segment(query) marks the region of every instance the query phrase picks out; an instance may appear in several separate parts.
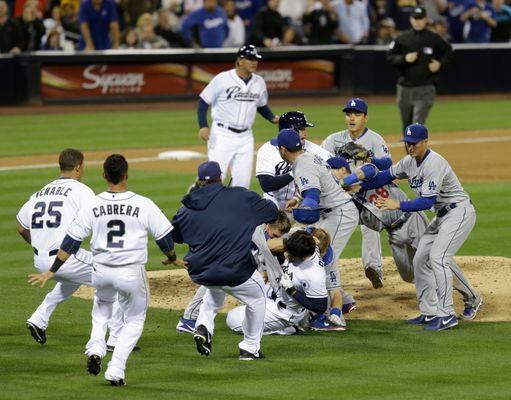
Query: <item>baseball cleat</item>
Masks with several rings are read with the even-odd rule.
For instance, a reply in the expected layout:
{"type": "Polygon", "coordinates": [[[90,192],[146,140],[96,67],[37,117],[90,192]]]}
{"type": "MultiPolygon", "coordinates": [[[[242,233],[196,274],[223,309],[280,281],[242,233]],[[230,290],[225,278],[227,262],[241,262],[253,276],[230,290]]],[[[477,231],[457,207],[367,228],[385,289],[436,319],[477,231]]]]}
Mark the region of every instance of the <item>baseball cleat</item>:
{"type": "Polygon", "coordinates": [[[435,317],[431,322],[426,325],[425,330],[434,331],[441,331],[449,329],[459,324],[458,323],[458,322],[455,315],[448,315],[450,316],[439,317],[435,317]]]}
{"type": "Polygon", "coordinates": [[[207,329],[204,325],[199,325],[196,329],[194,335],[194,339],[196,343],[197,351],[202,355],[208,356],[211,352],[212,346],[211,339],[211,335],[207,329]]]}
{"type": "Polygon", "coordinates": [[[435,315],[424,315],[422,314],[417,317],[406,321],[408,324],[417,325],[424,324],[428,324],[437,317],[433,316],[435,315]]]}
{"type": "Polygon", "coordinates": [[[344,314],[348,314],[357,309],[357,305],[356,302],[350,302],[352,303],[343,304],[342,307],[342,313],[344,314]]]}
{"type": "Polygon", "coordinates": [[[346,325],[334,325],[328,322],[327,317],[323,314],[319,315],[317,315],[316,318],[309,322],[309,329],[316,331],[344,331],[348,328],[347,327],[346,325]]]}
{"type": "Polygon", "coordinates": [[[47,341],[46,340],[45,330],[42,329],[36,326],[36,325],[29,321],[27,321],[26,325],[27,329],[29,329],[32,336],[37,343],[43,344],[47,341]]]}
{"type": "Polygon", "coordinates": [[[480,308],[483,304],[483,300],[484,299],[480,298],[479,299],[475,301],[473,306],[471,307],[466,307],[463,312],[460,316],[461,319],[466,320],[473,320],[475,317],[480,308]]]}
{"type": "Polygon", "coordinates": [[[98,355],[90,355],[87,361],[87,369],[89,373],[94,375],[98,375],[101,370],[101,357],[98,355]]]}
{"type": "Polygon", "coordinates": [[[118,380],[108,380],[111,386],[125,386],[126,384],[125,380],[124,379],[120,379],[118,380]]]}
{"type": "Polygon", "coordinates": [[[265,354],[261,351],[259,351],[255,353],[250,353],[250,352],[243,349],[240,349],[239,354],[239,360],[244,361],[251,361],[266,358],[265,354]]]}
{"type": "Polygon", "coordinates": [[[180,317],[179,321],[176,327],[176,332],[179,333],[189,333],[193,334],[195,331],[195,326],[196,320],[188,319],[186,319],[182,317],[180,317]]]}
{"type": "Polygon", "coordinates": [[[377,270],[371,267],[367,267],[365,270],[365,274],[367,278],[371,281],[373,288],[377,289],[383,287],[383,275],[381,271],[382,270],[377,270]]]}

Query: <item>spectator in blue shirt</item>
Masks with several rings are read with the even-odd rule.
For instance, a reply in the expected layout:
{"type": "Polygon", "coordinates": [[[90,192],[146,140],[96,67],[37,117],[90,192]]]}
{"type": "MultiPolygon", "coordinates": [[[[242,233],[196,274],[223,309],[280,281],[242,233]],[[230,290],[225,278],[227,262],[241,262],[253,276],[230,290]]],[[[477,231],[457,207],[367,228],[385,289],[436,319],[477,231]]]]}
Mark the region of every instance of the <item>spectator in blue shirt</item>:
{"type": "Polygon", "coordinates": [[[120,44],[120,31],[118,14],[114,0],[83,0],[80,6],[79,15],[79,20],[81,33],[78,50],[104,50],[114,48],[118,48],[120,44]]]}
{"type": "Polygon", "coordinates": [[[183,20],[181,29],[182,37],[187,45],[196,44],[204,48],[221,48],[225,39],[229,32],[227,16],[223,8],[219,7],[217,0],[204,0],[204,6],[192,12],[183,20]],[[197,38],[192,37],[195,32],[197,33],[197,38]]]}
{"type": "Polygon", "coordinates": [[[465,11],[460,18],[462,22],[469,25],[468,33],[464,41],[470,43],[489,43],[491,36],[491,28],[497,27],[497,23],[495,19],[495,11],[491,5],[484,0],[476,0],[474,1],[470,1],[465,7],[465,11]]]}

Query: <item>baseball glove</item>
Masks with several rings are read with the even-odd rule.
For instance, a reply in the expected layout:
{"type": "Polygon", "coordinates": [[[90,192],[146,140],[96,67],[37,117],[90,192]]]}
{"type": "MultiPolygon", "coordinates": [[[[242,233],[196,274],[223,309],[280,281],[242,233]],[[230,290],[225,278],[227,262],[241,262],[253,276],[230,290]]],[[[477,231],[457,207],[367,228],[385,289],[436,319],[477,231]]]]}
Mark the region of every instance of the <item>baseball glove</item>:
{"type": "Polygon", "coordinates": [[[364,147],[353,142],[349,142],[344,145],[338,148],[337,153],[339,155],[347,160],[358,161],[364,161],[369,158],[369,154],[368,150],[364,148],[364,147]]]}

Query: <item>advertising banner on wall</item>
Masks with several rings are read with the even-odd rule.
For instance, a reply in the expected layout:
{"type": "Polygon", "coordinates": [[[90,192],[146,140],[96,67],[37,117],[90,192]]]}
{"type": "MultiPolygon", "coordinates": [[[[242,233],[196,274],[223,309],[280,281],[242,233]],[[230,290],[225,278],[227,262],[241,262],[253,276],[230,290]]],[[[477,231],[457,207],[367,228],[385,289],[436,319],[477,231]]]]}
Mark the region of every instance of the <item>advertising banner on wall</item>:
{"type": "MultiPolygon", "coordinates": [[[[266,81],[267,87],[269,92],[316,90],[320,91],[335,88],[335,62],[321,59],[314,59],[312,60],[286,61],[260,61],[258,68],[256,73],[262,76],[266,81]]],[[[201,92],[202,90],[213,77],[220,72],[234,68],[234,63],[229,64],[225,63],[208,63],[206,64],[196,64],[192,66],[192,90],[197,93],[201,92]]]]}
{"type": "Polygon", "coordinates": [[[97,64],[85,65],[43,65],[41,71],[41,94],[43,99],[56,98],[78,98],[139,97],[173,95],[188,93],[188,65],[167,63],[153,64],[97,64]]]}

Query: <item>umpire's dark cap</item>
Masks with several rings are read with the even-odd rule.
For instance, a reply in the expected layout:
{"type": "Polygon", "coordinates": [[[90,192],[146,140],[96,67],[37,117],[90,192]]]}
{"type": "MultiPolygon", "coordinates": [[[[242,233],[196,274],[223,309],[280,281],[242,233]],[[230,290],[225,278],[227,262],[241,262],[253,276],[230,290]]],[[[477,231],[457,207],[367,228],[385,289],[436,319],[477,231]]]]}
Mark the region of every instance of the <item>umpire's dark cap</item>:
{"type": "Polygon", "coordinates": [[[341,111],[346,112],[350,110],[353,110],[366,114],[368,113],[368,106],[366,102],[363,99],[359,98],[352,98],[352,99],[347,100],[345,108],[341,111]]]}
{"type": "Polygon", "coordinates": [[[418,123],[416,123],[407,126],[404,131],[404,136],[401,140],[402,142],[411,143],[417,143],[428,138],[428,131],[425,126],[418,123]]]}
{"type": "Polygon", "coordinates": [[[221,176],[221,170],[220,166],[217,162],[213,161],[206,161],[199,165],[198,170],[198,179],[205,181],[219,179],[221,176]]]}
{"type": "Polygon", "coordinates": [[[259,59],[263,58],[262,57],[258,52],[255,46],[253,45],[245,45],[241,47],[240,47],[238,51],[237,56],[239,58],[244,58],[254,60],[259,59]]]}
{"type": "Polygon", "coordinates": [[[296,150],[301,148],[302,146],[299,133],[293,129],[283,129],[279,132],[278,136],[270,141],[272,145],[284,147],[289,150],[296,150]]]}
{"type": "Polygon", "coordinates": [[[333,169],[339,169],[343,167],[350,171],[350,166],[346,159],[344,157],[338,156],[334,156],[336,157],[332,157],[327,160],[327,164],[333,169]]]}
{"type": "Polygon", "coordinates": [[[418,7],[414,7],[411,14],[412,17],[415,18],[419,19],[424,18],[427,16],[427,13],[425,8],[421,6],[416,6],[418,7]]]}

